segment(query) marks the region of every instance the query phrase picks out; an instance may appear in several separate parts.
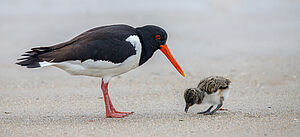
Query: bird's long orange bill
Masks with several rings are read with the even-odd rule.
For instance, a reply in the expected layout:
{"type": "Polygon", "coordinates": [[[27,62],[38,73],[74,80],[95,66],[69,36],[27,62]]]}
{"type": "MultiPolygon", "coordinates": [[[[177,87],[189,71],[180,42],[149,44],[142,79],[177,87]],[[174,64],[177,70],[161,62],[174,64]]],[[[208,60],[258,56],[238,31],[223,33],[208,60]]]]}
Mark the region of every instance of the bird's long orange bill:
{"type": "Polygon", "coordinates": [[[169,49],[166,44],[164,45],[159,46],[162,48],[160,49],[165,55],[173,65],[182,76],[185,77],[185,75],[183,71],[177,62],[172,55],[169,49]]]}

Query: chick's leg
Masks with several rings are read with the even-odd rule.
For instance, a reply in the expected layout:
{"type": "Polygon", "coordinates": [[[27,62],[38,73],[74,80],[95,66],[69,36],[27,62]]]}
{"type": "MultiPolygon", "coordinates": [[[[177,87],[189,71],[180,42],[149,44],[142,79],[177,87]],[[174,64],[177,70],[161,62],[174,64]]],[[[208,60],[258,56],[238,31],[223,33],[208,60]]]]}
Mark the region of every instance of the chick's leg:
{"type": "Polygon", "coordinates": [[[204,114],[210,112],[210,110],[214,107],[212,106],[214,105],[210,106],[207,110],[202,112],[198,112],[197,114],[204,114]]]}
{"type": "Polygon", "coordinates": [[[212,111],[208,113],[203,114],[206,115],[211,115],[215,113],[220,107],[221,109],[221,107],[223,104],[222,100],[221,103],[212,111]]]}

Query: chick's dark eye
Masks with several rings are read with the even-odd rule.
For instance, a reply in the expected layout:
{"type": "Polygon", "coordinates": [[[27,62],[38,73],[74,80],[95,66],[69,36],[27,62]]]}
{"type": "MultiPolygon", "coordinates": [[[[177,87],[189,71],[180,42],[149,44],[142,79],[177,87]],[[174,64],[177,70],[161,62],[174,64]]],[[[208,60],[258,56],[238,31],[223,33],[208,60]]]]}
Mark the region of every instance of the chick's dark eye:
{"type": "Polygon", "coordinates": [[[155,38],[157,39],[161,39],[161,36],[160,35],[156,35],[155,38]]]}

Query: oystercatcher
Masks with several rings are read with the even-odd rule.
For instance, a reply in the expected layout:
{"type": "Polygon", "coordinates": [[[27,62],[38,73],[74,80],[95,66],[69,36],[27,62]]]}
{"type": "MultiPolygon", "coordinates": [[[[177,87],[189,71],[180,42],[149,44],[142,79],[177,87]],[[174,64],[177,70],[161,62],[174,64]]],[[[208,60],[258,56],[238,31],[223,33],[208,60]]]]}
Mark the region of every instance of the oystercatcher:
{"type": "Polygon", "coordinates": [[[121,25],[111,25],[93,28],[85,32],[66,42],[46,47],[41,47],[33,48],[22,55],[25,58],[19,58],[20,62],[16,63],[16,64],[30,68],[36,68],[48,66],[55,66],[73,75],[83,75],[102,78],[101,88],[103,93],[106,110],[106,117],[119,118],[129,115],[134,112],[120,112],[115,109],[110,99],[108,92],[108,85],[111,78],[113,77],[129,71],[143,64],[153,56],[154,52],[160,49],[183,77],[185,74],[172,55],[166,44],[167,38],[167,34],[165,30],[158,26],[150,25],[135,28],[127,25],[119,24],[121,25]]]}
{"type": "MultiPolygon", "coordinates": [[[[216,111],[220,109],[223,104],[223,102],[229,95],[229,87],[231,82],[230,80],[220,76],[211,76],[213,77],[208,77],[200,81],[199,85],[195,88],[190,88],[185,91],[184,96],[186,103],[185,111],[186,113],[191,105],[198,104],[207,103],[212,105],[205,111],[203,112],[199,112],[196,114],[201,114],[210,115],[214,114],[216,111]],[[214,105],[218,105],[217,106],[213,111],[209,111],[213,108],[214,105]]],[[[224,110],[226,109],[222,109],[220,110],[224,110]]]]}

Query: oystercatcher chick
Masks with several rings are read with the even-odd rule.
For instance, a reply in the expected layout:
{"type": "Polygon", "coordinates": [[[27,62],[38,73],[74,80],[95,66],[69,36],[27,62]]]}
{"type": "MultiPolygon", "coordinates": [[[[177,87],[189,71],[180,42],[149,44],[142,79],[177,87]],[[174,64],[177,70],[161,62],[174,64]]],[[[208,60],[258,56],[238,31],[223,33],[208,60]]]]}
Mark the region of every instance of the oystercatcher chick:
{"type": "Polygon", "coordinates": [[[50,66],[57,67],[73,75],[83,75],[102,78],[101,87],[104,97],[106,112],[106,117],[120,118],[132,113],[134,112],[120,112],[115,109],[110,99],[108,92],[108,85],[111,78],[129,71],[137,67],[142,65],[151,58],[155,51],[159,50],[163,52],[170,61],[182,76],[186,76],[172,55],[166,43],[167,39],[167,34],[165,30],[158,26],[150,25],[135,28],[127,25],[119,24],[121,25],[111,25],[94,28],[87,31],[68,41],[51,46],[33,48],[22,55],[24,58],[18,59],[21,61],[16,64],[30,68],[36,68],[50,66]]]}
{"type": "Polygon", "coordinates": [[[231,81],[230,80],[220,76],[211,76],[201,80],[197,87],[198,88],[190,88],[186,90],[185,89],[184,98],[186,102],[185,112],[187,112],[190,106],[194,105],[195,104],[199,104],[206,103],[211,105],[207,110],[202,112],[198,112],[197,114],[201,114],[210,115],[214,114],[216,111],[220,109],[223,104],[224,100],[228,98],[229,94],[229,89],[231,81]],[[215,109],[211,111],[211,110],[216,104],[217,106],[215,109]]]}

